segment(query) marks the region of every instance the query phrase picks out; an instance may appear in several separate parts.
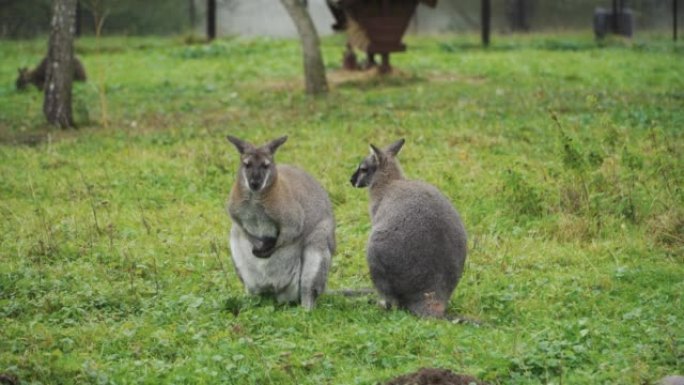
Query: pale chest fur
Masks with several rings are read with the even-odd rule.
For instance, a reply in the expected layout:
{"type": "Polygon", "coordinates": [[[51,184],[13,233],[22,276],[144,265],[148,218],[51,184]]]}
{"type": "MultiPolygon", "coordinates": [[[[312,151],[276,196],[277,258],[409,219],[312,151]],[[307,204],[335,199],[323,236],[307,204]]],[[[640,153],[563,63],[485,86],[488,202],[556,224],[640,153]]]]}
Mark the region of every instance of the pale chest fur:
{"type": "Polygon", "coordinates": [[[231,204],[229,209],[231,216],[243,230],[253,237],[262,238],[268,237],[277,238],[279,230],[278,225],[267,213],[262,204],[258,201],[244,201],[237,205],[231,204]]]}

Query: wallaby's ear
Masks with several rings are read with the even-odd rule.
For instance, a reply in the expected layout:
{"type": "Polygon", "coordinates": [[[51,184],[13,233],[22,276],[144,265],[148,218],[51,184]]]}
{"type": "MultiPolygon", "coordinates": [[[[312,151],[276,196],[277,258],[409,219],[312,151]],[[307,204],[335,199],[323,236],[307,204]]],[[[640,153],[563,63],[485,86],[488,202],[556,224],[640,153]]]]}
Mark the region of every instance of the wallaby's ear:
{"type": "Polygon", "coordinates": [[[375,158],[378,162],[379,164],[383,159],[384,161],[385,156],[384,152],[372,144],[370,144],[371,152],[375,158]]]}
{"type": "Polygon", "coordinates": [[[385,151],[395,157],[397,156],[405,142],[404,138],[401,138],[387,147],[385,151]]]}
{"type": "Polygon", "coordinates": [[[270,142],[264,146],[269,152],[273,155],[280,146],[284,143],[285,143],[288,138],[287,136],[283,136],[270,142]]]}
{"type": "Polygon", "coordinates": [[[227,138],[236,148],[240,154],[245,154],[246,150],[252,147],[252,145],[240,139],[230,135],[228,135],[227,138]]]}

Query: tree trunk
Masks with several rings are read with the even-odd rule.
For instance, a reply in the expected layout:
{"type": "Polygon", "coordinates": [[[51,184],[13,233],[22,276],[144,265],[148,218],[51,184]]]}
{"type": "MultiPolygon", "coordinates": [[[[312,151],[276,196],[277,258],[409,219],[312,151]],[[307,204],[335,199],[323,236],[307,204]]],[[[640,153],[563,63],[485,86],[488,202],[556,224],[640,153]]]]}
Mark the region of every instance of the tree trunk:
{"type": "Polygon", "coordinates": [[[74,127],[71,98],[72,94],[73,68],[73,44],[75,29],[76,0],[53,0],[51,27],[47,59],[47,65],[43,111],[49,123],[64,128],[74,127]]]}
{"type": "Polygon", "coordinates": [[[306,89],[307,94],[317,95],[324,94],[328,92],[328,86],[320,47],[319,38],[312,20],[309,14],[301,0],[281,0],[281,2],[286,9],[293,21],[297,29],[302,47],[304,66],[306,89]]]}

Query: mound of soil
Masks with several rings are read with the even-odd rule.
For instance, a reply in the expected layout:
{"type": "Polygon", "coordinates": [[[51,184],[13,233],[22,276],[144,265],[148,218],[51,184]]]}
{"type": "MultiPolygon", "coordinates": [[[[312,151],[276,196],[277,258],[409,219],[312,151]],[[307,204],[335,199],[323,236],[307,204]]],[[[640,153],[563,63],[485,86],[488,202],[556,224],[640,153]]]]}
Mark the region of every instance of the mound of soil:
{"type": "Polygon", "coordinates": [[[473,377],[467,375],[457,374],[446,369],[432,368],[423,368],[416,372],[400,376],[393,379],[386,383],[385,385],[488,385],[484,382],[480,381],[473,377]]]}

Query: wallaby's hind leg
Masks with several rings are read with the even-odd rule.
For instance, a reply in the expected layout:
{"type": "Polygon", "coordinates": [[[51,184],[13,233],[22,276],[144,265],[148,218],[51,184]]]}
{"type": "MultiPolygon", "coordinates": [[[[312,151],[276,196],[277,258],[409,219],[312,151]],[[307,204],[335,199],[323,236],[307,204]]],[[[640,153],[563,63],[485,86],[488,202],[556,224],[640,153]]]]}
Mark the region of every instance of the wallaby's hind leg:
{"type": "Polygon", "coordinates": [[[331,258],[331,253],[326,246],[312,245],[305,248],[303,254],[303,263],[300,281],[300,296],[301,304],[305,309],[310,310],[314,308],[316,299],[325,289],[328,271],[330,266],[331,258]]]}

